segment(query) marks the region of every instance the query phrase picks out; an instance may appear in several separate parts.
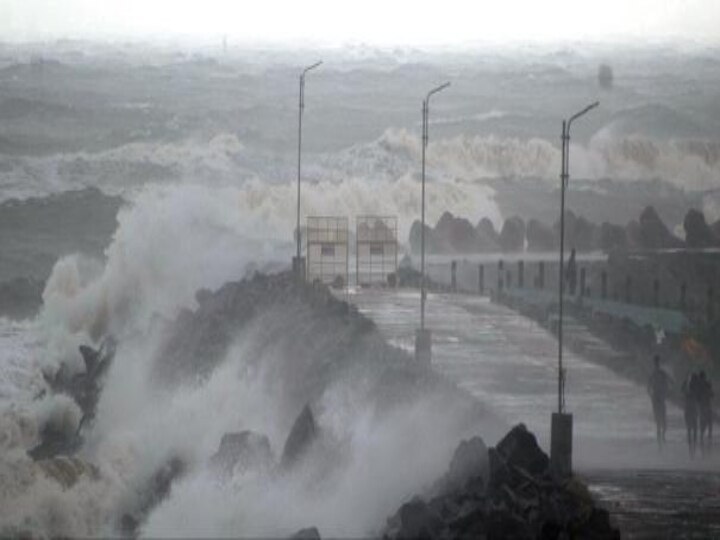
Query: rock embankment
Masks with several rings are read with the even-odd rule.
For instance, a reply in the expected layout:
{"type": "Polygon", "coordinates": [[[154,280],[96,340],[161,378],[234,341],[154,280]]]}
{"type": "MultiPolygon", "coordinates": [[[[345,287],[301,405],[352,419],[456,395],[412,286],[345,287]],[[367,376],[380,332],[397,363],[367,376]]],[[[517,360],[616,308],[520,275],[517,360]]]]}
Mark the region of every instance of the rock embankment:
{"type": "Polygon", "coordinates": [[[608,512],[596,506],[585,486],[576,478],[560,479],[551,474],[548,457],[538,446],[535,436],[521,424],[516,426],[493,448],[487,449],[479,437],[463,442],[457,449],[447,472],[424,497],[417,497],[405,504],[389,519],[384,535],[386,539],[429,538],[546,539],[569,538],[596,539],[619,539],[619,531],[611,525],[608,512]]]}

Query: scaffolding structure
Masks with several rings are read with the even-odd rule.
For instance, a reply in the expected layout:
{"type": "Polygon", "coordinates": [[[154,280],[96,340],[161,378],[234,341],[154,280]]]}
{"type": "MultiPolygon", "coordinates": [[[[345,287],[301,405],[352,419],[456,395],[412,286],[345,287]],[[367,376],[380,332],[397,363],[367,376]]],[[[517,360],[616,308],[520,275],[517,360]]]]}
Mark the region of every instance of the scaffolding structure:
{"type": "Polygon", "coordinates": [[[395,274],[397,267],[398,250],[397,235],[397,216],[358,216],[356,223],[356,278],[358,286],[385,285],[390,284],[389,277],[395,274]]]}
{"type": "Polygon", "coordinates": [[[349,256],[348,218],[332,216],[307,216],[306,228],[307,279],[312,282],[318,280],[325,284],[340,288],[344,287],[348,284],[349,256]]]}

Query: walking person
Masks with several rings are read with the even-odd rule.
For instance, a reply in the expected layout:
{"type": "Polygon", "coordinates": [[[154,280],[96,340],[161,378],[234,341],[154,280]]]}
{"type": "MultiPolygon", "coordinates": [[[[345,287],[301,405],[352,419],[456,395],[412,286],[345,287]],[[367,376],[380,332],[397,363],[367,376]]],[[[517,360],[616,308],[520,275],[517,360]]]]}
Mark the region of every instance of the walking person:
{"type": "Polygon", "coordinates": [[[573,247],[567,264],[565,278],[568,284],[568,288],[570,296],[574,296],[576,291],[577,283],[577,272],[576,251],[573,247]]]}
{"type": "Polygon", "coordinates": [[[698,377],[697,392],[699,419],[700,441],[701,451],[704,453],[709,452],[712,446],[712,427],[713,422],[712,399],[714,395],[711,383],[707,377],[705,371],[701,371],[698,377]]]}
{"type": "Polygon", "coordinates": [[[699,406],[697,397],[698,375],[690,371],[682,384],[682,392],[684,404],[684,417],[686,428],[689,451],[691,458],[695,456],[697,445],[699,406]]]}
{"type": "Polygon", "coordinates": [[[649,378],[647,390],[651,398],[654,417],[656,425],[658,446],[661,448],[665,442],[665,437],[667,425],[666,410],[666,400],[669,388],[669,377],[665,371],[660,367],[660,356],[654,355],[654,368],[649,378]]]}

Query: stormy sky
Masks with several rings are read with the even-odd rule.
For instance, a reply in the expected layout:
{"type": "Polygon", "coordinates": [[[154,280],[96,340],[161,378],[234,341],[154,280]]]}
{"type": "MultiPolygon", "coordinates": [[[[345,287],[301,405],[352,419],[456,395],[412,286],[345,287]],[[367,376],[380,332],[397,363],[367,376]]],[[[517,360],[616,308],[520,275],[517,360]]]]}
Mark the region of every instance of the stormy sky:
{"type": "Polygon", "coordinates": [[[631,40],[635,42],[682,41],[716,44],[720,43],[720,2],[713,0],[516,0],[488,1],[446,0],[432,3],[413,0],[366,0],[353,2],[333,0],[3,0],[0,4],[0,35],[4,41],[30,41],[61,38],[88,39],[155,39],[180,38],[211,42],[225,36],[234,43],[299,43],[333,45],[361,42],[371,45],[436,45],[459,46],[476,42],[551,42],[571,40],[600,41],[631,40]]]}

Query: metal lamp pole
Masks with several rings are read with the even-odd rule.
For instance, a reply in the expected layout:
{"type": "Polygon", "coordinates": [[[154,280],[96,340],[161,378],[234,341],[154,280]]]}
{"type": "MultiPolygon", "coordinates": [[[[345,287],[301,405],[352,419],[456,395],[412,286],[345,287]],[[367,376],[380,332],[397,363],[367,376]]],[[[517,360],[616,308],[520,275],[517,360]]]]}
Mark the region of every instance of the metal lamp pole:
{"type": "Polygon", "coordinates": [[[562,126],[561,189],[560,243],[559,288],[559,310],[558,333],[558,413],[563,413],[565,406],[565,376],[563,366],[563,310],[564,288],[564,257],[565,197],[569,179],[569,153],[570,131],[572,122],[598,106],[600,102],[594,102],[572,116],[567,120],[563,120],[562,126]]]}
{"type": "Polygon", "coordinates": [[[298,128],[298,143],[297,166],[297,212],[296,235],[296,257],[294,261],[293,267],[299,279],[304,279],[304,266],[301,257],[301,240],[300,217],[300,195],[301,173],[301,158],[302,136],[302,121],[304,106],[305,75],[311,70],[316,68],[322,64],[321,60],[304,69],[300,75],[299,84],[299,105],[298,128]]]}
{"type": "Polygon", "coordinates": [[[573,419],[572,414],[565,413],[565,375],[563,365],[563,307],[564,285],[564,230],[565,196],[569,178],[569,152],[570,130],[573,121],[599,105],[596,101],[566,120],[562,121],[561,184],[560,250],[559,273],[559,308],[558,331],[558,411],[552,414],[551,433],[551,452],[550,461],[552,470],[559,476],[566,477],[572,475],[572,457],[573,419]]]}
{"type": "Polygon", "coordinates": [[[425,328],[426,279],[425,274],[425,181],[426,159],[426,148],[428,144],[429,122],[429,101],[432,96],[450,86],[449,81],[443,84],[434,88],[428,93],[423,101],[422,114],[422,144],[421,209],[421,277],[420,290],[421,294],[420,317],[420,328],[416,331],[415,348],[415,357],[417,362],[428,365],[431,364],[432,352],[432,345],[431,332],[425,328]]]}
{"type": "Polygon", "coordinates": [[[426,289],[425,266],[425,188],[426,148],[428,144],[429,104],[430,98],[435,94],[450,86],[450,82],[445,83],[436,87],[429,92],[423,102],[423,107],[422,112],[423,116],[422,131],[422,158],[421,221],[421,330],[425,329],[425,311],[426,289]]]}

